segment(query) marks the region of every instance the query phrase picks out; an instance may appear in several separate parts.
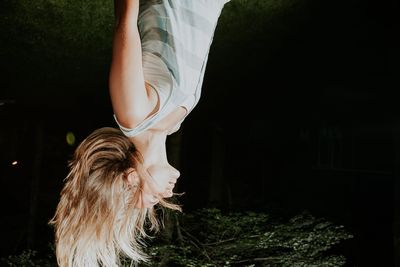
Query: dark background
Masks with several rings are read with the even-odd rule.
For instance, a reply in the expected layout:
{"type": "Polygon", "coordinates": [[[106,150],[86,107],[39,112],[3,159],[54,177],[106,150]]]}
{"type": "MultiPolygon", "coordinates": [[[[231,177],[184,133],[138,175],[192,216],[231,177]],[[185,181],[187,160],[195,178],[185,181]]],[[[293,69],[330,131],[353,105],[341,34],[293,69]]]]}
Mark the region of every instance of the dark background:
{"type": "MultiPolygon", "coordinates": [[[[397,26],[397,4],[393,1],[269,1],[237,2],[233,0],[225,8],[217,28],[210,53],[200,102],[168,144],[169,149],[180,147],[180,160],[174,163],[181,172],[177,190],[186,194],[179,199],[186,211],[214,205],[228,211],[241,210],[272,211],[287,215],[306,210],[345,226],[355,236],[345,251],[350,266],[399,266],[399,215],[400,113],[397,107],[395,66],[398,45],[395,41],[397,26]]],[[[0,257],[16,253],[27,247],[40,249],[53,239],[52,230],[46,223],[53,216],[67,168],[67,163],[77,144],[97,127],[115,126],[108,96],[107,84],[112,32],[112,6],[104,1],[81,2],[72,6],[38,1],[35,8],[26,1],[4,1],[0,4],[1,26],[0,156],[1,232],[0,257]],[[65,138],[67,132],[73,132],[76,137],[75,145],[68,145],[65,138]]]]}

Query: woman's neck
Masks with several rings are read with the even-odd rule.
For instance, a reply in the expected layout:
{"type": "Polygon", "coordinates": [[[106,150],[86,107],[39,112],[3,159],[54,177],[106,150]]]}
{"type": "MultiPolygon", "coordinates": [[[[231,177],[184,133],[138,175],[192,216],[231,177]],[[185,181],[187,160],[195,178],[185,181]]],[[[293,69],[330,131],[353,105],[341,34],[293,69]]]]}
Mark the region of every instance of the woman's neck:
{"type": "Polygon", "coordinates": [[[138,151],[140,152],[142,156],[144,161],[144,165],[149,166],[157,164],[161,164],[168,163],[166,149],[166,142],[167,134],[165,131],[151,130],[147,130],[137,136],[130,138],[133,143],[138,151]]]}

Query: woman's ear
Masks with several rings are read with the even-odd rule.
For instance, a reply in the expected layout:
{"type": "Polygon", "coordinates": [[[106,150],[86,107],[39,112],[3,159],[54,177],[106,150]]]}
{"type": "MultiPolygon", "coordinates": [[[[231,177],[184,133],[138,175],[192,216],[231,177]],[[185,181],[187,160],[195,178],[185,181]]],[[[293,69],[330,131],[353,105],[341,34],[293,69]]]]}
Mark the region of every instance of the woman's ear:
{"type": "Polygon", "coordinates": [[[136,170],[133,168],[129,168],[126,173],[127,173],[126,177],[126,181],[127,181],[129,187],[134,187],[134,188],[138,187],[140,183],[140,179],[138,174],[136,170]]]}

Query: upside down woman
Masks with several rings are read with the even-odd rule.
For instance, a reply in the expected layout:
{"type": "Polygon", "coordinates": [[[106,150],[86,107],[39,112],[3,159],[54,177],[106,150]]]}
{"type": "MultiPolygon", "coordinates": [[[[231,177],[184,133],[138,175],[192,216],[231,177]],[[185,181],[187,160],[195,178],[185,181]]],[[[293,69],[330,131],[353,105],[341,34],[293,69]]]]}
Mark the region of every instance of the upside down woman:
{"type": "Polygon", "coordinates": [[[90,267],[103,266],[110,267],[119,266],[121,254],[137,262],[147,260],[146,256],[141,250],[142,240],[147,236],[145,226],[148,220],[152,230],[158,230],[158,221],[153,210],[156,204],[178,210],[179,206],[170,203],[165,200],[173,195],[173,189],[180,173],[168,163],[166,152],[166,142],[167,136],[177,131],[183,121],[199,101],[209,51],[218,20],[224,6],[229,0],[115,0],[115,27],[109,81],[110,96],[117,128],[108,127],[97,129],[81,142],[74,154],[55,214],[49,223],[55,226],[56,257],[60,267],[90,267]]]}

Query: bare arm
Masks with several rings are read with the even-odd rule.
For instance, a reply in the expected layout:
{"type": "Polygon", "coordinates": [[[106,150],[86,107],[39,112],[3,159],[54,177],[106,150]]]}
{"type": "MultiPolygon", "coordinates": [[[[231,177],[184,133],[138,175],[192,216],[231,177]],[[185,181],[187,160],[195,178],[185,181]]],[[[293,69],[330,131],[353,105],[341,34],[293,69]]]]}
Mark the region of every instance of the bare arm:
{"type": "Polygon", "coordinates": [[[126,127],[132,128],[145,119],[155,108],[157,100],[151,88],[147,87],[144,80],[142,64],[142,53],[140,36],[137,26],[137,22],[139,7],[139,0],[114,0],[116,24],[113,43],[112,59],[109,76],[109,86],[111,101],[114,113],[121,124],[126,127]]]}

